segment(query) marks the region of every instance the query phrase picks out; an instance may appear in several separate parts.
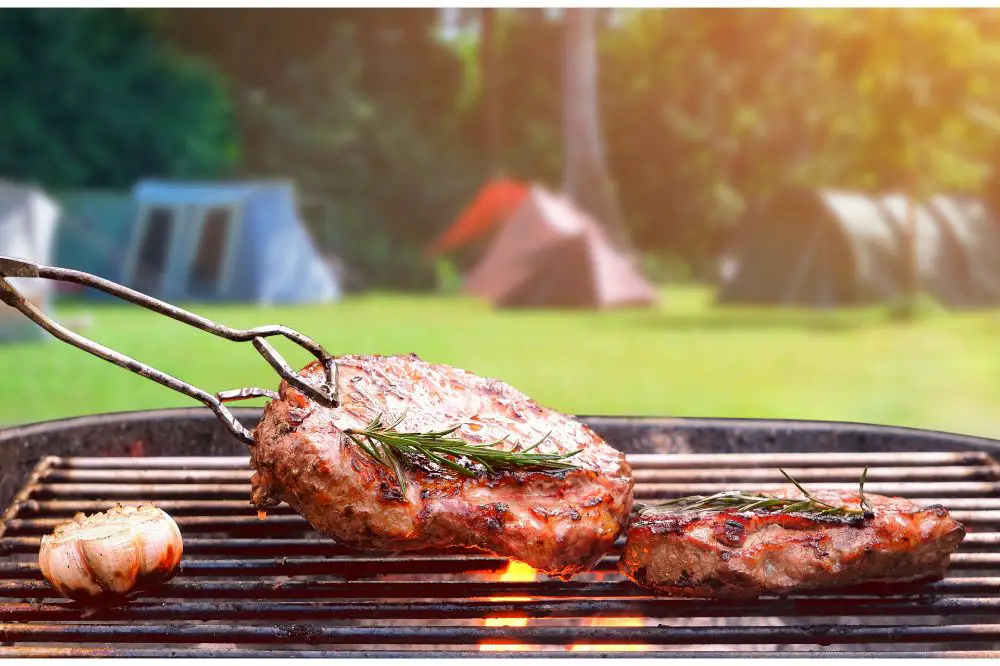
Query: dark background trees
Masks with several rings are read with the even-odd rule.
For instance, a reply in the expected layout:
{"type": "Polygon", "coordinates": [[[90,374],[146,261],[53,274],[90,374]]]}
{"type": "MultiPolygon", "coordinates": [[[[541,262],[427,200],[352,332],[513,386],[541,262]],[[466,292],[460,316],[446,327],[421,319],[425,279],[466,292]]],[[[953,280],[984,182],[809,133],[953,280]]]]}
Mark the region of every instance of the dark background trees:
{"type": "MultiPolygon", "coordinates": [[[[0,174],[56,186],[127,187],[138,176],[269,176],[295,179],[320,243],[342,255],[369,285],[418,288],[432,285],[432,270],[420,253],[426,239],[446,226],[494,169],[559,188],[564,182],[564,16],[537,10],[496,10],[490,18],[494,58],[479,57],[480,11],[465,12],[468,30],[452,40],[441,39],[439,12],[431,10],[3,10],[0,14],[0,77],[5,87],[0,109],[0,174]]],[[[624,223],[634,246],[648,254],[675,258],[696,269],[709,263],[747,206],[790,184],[868,189],[982,191],[998,146],[996,128],[975,119],[969,109],[1000,110],[994,81],[1000,79],[1000,21],[996,10],[921,9],[849,10],[673,9],[603,13],[597,26],[599,124],[624,223]]]]}
{"type": "Polygon", "coordinates": [[[8,178],[37,181],[49,187],[129,187],[138,175],[206,177],[225,172],[238,161],[238,138],[222,74],[205,63],[200,64],[152,34],[142,13],[122,10],[71,11],[47,9],[0,10],[0,174],[8,178]]]}

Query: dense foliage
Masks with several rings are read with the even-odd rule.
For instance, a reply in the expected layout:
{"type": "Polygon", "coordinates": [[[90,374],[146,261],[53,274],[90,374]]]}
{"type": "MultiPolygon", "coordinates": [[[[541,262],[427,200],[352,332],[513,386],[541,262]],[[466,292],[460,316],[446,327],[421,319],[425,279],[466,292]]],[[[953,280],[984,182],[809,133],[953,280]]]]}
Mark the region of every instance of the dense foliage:
{"type": "MultiPolygon", "coordinates": [[[[981,191],[992,169],[1000,128],[1000,93],[989,83],[1000,75],[1000,12],[993,10],[859,10],[672,9],[628,12],[617,25],[603,30],[600,68],[602,116],[612,170],[631,233],[642,248],[698,265],[713,257],[746,207],[789,185],[882,189],[981,191]]],[[[501,43],[506,162],[514,173],[558,185],[561,166],[561,24],[536,11],[504,12],[501,43]]]]}
{"type": "Polygon", "coordinates": [[[371,10],[185,10],[169,12],[164,21],[165,36],[190,51],[214,60],[230,79],[243,139],[243,174],[294,178],[306,200],[308,217],[322,246],[340,256],[365,285],[422,288],[433,285],[434,270],[421,254],[430,237],[447,224],[484,176],[461,157],[461,145],[452,138],[456,104],[463,90],[463,62],[452,49],[432,39],[437,13],[429,10],[390,12],[371,10]]]}
{"type": "Polygon", "coordinates": [[[218,74],[189,58],[180,56],[152,37],[139,13],[121,10],[82,10],[25,9],[0,11],[0,173],[3,177],[40,182],[49,187],[130,187],[137,175],[208,177],[226,170],[238,157],[227,97],[218,74]]]}
{"type": "MultiPolygon", "coordinates": [[[[242,154],[235,166],[239,174],[291,177],[300,185],[318,238],[357,270],[368,285],[429,286],[433,273],[419,252],[429,237],[447,226],[489,173],[481,66],[475,29],[450,43],[436,37],[438,13],[431,10],[196,10],[0,12],[0,69],[6,86],[0,112],[0,173],[52,183],[121,186],[150,172],[194,176],[222,173],[235,155],[230,131],[237,127],[242,154]],[[175,55],[176,50],[212,64],[213,73],[175,55]]],[[[623,11],[600,32],[600,108],[610,164],[631,235],[643,250],[698,265],[711,258],[746,207],[791,183],[822,187],[982,190],[989,177],[1000,131],[1000,96],[992,82],[1000,79],[1000,11],[929,9],[675,10],[623,11]]],[[[536,10],[499,10],[495,16],[502,147],[499,163],[509,175],[560,186],[562,171],[562,21],[536,10]]]]}

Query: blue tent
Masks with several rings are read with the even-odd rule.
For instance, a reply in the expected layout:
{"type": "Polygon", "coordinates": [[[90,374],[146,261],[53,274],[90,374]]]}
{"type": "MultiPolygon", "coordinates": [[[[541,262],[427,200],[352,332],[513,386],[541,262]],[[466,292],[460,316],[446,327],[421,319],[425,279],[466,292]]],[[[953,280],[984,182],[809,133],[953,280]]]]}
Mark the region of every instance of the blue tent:
{"type": "Polygon", "coordinates": [[[136,213],[123,263],[122,282],[135,289],[169,301],[237,301],[267,303],[325,302],[339,299],[342,293],[336,273],[323,259],[298,212],[294,185],[281,181],[206,183],[149,180],[138,182],[133,191],[136,213]]]}
{"type": "MultiPolygon", "coordinates": [[[[101,276],[114,281],[120,281],[123,263],[135,218],[135,205],[130,193],[126,191],[70,190],[55,194],[63,209],[56,241],[55,264],[62,267],[75,269],[101,276]]],[[[87,295],[91,296],[100,292],[88,290],[87,295]]],[[[66,289],[65,283],[59,285],[66,289]]]]}

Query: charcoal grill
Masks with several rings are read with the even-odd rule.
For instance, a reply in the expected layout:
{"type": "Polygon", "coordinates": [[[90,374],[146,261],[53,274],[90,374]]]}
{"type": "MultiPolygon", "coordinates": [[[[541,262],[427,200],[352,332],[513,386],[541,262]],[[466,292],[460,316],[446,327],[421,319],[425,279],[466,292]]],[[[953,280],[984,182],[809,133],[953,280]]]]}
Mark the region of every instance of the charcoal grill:
{"type": "MultiPolygon", "coordinates": [[[[0,431],[0,506],[7,506],[0,529],[0,656],[489,656],[679,656],[801,656],[803,650],[822,656],[1000,656],[1000,467],[997,463],[998,441],[931,432],[847,424],[763,421],[584,418],[632,459],[638,501],[752,486],[762,488],[782,485],[775,468],[782,465],[803,483],[854,488],[859,470],[869,465],[869,491],[943,503],[970,529],[945,581],[900,587],[875,586],[738,603],[651,597],[615,572],[617,551],[604,558],[595,572],[564,582],[541,577],[533,581],[500,580],[508,560],[462,550],[385,554],[350,550],[318,535],[286,506],[278,506],[262,522],[248,504],[250,472],[243,446],[206,410],[168,410],[74,419],[0,431]],[[178,576],[168,584],[122,607],[92,612],[55,597],[39,573],[36,558],[41,535],[77,511],[91,512],[136,500],[152,501],[173,515],[185,536],[185,557],[178,576]]],[[[260,414],[255,410],[233,411],[250,428],[260,414]]]]}

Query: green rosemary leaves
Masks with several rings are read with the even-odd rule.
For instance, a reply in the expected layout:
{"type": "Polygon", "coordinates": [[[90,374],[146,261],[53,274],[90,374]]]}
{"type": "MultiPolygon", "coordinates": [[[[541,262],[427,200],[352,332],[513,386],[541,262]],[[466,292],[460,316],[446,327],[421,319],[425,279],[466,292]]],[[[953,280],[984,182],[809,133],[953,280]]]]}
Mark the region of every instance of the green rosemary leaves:
{"type": "Polygon", "coordinates": [[[428,461],[466,477],[475,477],[480,473],[461,462],[465,460],[480,466],[488,474],[518,469],[527,469],[549,471],[560,471],[578,468],[565,460],[578,454],[583,449],[564,454],[531,453],[549,436],[544,437],[528,448],[516,450],[506,450],[497,448],[505,439],[483,444],[472,444],[452,436],[462,425],[458,425],[441,431],[409,433],[396,430],[406,414],[388,424],[379,413],[365,429],[348,429],[344,432],[355,444],[380,464],[394,472],[403,492],[406,488],[403,466],[419,465],[421,460],[428,461]]]}
{"type": "Polygon", "coordinates": [[[873,513],[872,508],[864,494],[864,485],[868,471],[866,467],[859,481],[859,508],[852,508],[845,506],[835,506],[820,500],[783,470],[778,469],[804,496],[800,499],[790,499],[737,491],[728,491],[706,496],[691,496],[660,502],[654,505],[638,506],[636,510],[640,512],[651,511],[655,512],[734,511],[738,513],[746,513],[757,511],[779,514],[795,514],[820,519],[828,518],[851,521],[856,521],[871,517],[873,513]]]}

